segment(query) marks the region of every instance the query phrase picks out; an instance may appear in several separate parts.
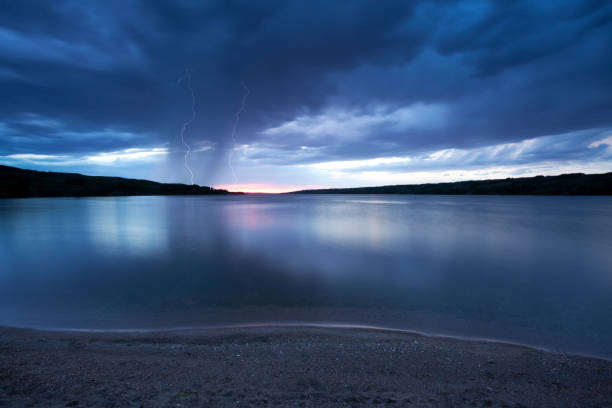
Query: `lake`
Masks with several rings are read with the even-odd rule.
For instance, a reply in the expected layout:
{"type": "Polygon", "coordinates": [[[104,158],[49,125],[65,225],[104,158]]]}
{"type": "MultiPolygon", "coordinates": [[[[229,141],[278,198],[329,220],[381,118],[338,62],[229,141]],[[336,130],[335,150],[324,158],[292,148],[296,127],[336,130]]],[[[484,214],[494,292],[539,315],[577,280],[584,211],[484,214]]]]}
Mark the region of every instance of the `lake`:
{"type": "Polygon", "coordinates": [[[20,199],[0,200],[0,325],[48,328],[104,329],[157,329],[252,323],[306,323],[366,325],[422,331],[426,333],[505,340],[565,351],[612,357],[612,197],[345,195],[247,195],[243,196],[199,196],[20,199]]]}

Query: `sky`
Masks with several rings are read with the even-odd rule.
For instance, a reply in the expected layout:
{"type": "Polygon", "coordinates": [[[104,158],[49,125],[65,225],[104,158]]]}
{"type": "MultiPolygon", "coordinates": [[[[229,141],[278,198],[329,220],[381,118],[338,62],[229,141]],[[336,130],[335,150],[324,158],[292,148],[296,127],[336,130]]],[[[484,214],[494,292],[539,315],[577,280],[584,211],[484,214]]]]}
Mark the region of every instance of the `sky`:
{"type": "Polygon", "coordinates": [[[413,1],[405,0],[167,1],[5,0],[0,5],[0,163],[30,169],[141,178],[165,182],[195,183],[233,190],[277,192],[306,188],[367,186],[547,175],[577,172],[599,173],[612,171],[612,1],[413,1]]]}

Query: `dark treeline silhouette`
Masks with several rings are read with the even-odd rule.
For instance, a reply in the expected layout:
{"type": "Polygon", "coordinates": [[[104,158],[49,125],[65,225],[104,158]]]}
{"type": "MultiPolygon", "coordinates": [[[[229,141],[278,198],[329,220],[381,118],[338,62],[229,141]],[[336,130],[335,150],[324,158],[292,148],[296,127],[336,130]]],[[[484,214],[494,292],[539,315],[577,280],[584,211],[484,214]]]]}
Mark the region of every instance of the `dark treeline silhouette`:
{"type": "Polygon", "coordinates": [[[131,179],[116,177],[89,176],[73,173],[47,172],[35,171],[0,165],[0,198],[45,197],[69,197],[102,196],[155,195],[196,195],[231,194],[227,190],[215,189],[204,186],[160,183],[146,180],[131,179]]]}
{"type": "Polygon", "coordinates": [[[612,171],[611,173],[586,175],[582,173],[566,174],[555,176],[542,176],[519,178],[513,178],[445,183],[409,185],[394,185],[375,187],[345,188],[306,190],[296,191],[291,194],[417,194],[506,195],[612,195],[612,171]]]}

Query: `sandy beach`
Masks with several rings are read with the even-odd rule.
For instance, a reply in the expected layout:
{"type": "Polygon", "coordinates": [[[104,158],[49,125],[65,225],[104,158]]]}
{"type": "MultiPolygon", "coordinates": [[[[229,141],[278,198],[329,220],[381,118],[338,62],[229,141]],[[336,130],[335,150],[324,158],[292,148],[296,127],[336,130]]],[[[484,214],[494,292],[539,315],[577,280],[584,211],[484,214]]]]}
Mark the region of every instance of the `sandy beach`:
{"type": "Polygon", "coordinates": [[[116,333],[43,331],[0,327],[0,406],[86,407],[91,406],[178,407],[201,406],[396,406],[588,407],[612,407],[612,361],[554,353],[509,344],[423,336],[417,334],[358,329],[298,327],[254,327],[245,328],[206,329],[165,332],[126,332],[116,333]]]}

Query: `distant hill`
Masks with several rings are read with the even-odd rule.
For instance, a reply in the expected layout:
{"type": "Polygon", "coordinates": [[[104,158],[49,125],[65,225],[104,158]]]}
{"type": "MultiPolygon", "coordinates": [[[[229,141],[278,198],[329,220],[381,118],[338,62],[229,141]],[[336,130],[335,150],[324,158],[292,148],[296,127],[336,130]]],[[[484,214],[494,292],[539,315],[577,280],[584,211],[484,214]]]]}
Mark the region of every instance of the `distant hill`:
{"type": "Polygon", "coordinates": [[[69,197],[102,196],[155,195],[197,195],[230,194],[227,190],[219,190],[204,186],[160,183],[146,180],[131,179],[116,177],[89,176],[73,173],[49,172],[35,171],[0,165],[0,198],[45,197],[69,197]]]}
{"type": "Polygon", "coordinates": [[[375,187],[304,190],[294,192],[290,194],[435,194],[476,195],[612,195],[612,172],[603,174],[588,174],[579,173],[554,176],[542,176],[519,178],[513,178],[445,183],[408,185],[394,185],[375,187]]]}

